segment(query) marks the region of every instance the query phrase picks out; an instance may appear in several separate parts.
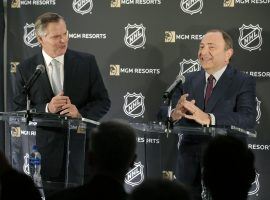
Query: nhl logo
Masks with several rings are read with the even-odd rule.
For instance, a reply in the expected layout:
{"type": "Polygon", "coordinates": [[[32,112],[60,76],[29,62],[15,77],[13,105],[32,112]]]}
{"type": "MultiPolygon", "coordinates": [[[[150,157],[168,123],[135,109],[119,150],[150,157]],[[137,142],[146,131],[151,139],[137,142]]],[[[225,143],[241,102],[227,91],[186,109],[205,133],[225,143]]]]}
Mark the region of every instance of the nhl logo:
{"type": "Polygon", "coordinates": [[[93,9],[93,4],[92,0],[73,0],[72,6],[74,11],[77,13],[84,15],[84,14],[91,13],[92,7],[93,9]]]}
{"type": "Polygon", "coordinates": [[[26,45],[32,47],[32,48],[38,46],[39,44],[39,43],[36,38],[34,23],[28,24],[27,22],[26,25],[24,27],[24,36],[23,38],[26,45]]]}
{"type": "Polygon", "coordinates": [[[144,175],[143,170],[144,166],[141,163],[141,162],[136,163],[135,161],[134,165],[135,167],[129,171],[126,175],[125,179],[125,183],[132,186],[136,186],[143,182],[144,179],[144,175]]]}
{"type": "Polygon", "coordinates": [[[249,197],[251,195],[257,194],[260,188],[259,177],[260,174],[256,172],[256,176],[254,181],[251,186],[251,188],[248,193],[249,197]]]}
{"type": "Polygon", "coordinates": [[[201,67],[198,61],[198,60],[193,61],[192,59],[187,60],[185,59],[184,58],[182,62],[180,62],[180,70],[179,74],[184,75],[182,74],[193,72],[202,70],[201,69],[201,67]]]}
{"type": "Polygon", "coordinates": [[[201,11],[203,7],[203,0],[181,0],[180,2],[180,6],[183,11],[187,13],[192,15],[201,11]]]}
{"type": "Polygon", "coordinates": [[[262,44],[262,35],[261,37],[262,28],[260,28],[258,24],[255,26],[251,25],[251,24],[248,26],[247,27],[244,23],[241,28],[239,28],[240,33],[239,40],[238,39],[239,44],[242,48],[250,51],[258,49],[262,44]]]}
{"type": "Polygon", "coordinates": [[[125,101],[123,107],[123,109],[126,115],[127,115],[134,118],[141,116],[144,112],[145,111],[144,100],[145,97],[140,93],[138,94],[134,93],[130,94],[129,91],[124,97],[125,101]]]}
{"type": "Polygon", "coordinates": [[[259,100],[256,96],[257,107],[256,105],[257,114],[256,118],[256,122],[259,123],[259,120],[261,116],[261,108],[260,110],[261,101],[259,101],[259,100]]]}
{"type": "Polygon", "coordinates": [[[144,45],[146,41],[145,30],[146,29],[143,25],[143,24],[138,25],[136,24],[132,25],[128,24],[125,28],[125,32],[124,41],[127,46],[134,49],[140,48],[144,45]]]}
{"type": "Polygon", "coordinates": [[[23,170],[25,174],[30,175],[29,160],[29,155],[27,152],[24,157],[24,159],[23,170]]]}

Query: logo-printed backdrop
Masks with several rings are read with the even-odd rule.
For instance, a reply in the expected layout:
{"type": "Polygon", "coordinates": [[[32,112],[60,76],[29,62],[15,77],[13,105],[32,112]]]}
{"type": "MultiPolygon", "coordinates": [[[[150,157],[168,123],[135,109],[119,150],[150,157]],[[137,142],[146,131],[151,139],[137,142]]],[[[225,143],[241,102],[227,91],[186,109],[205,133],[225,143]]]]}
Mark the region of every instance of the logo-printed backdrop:
{"type": "Polygon", "coordinates": [[[156,120],[156,114],[162,101],[162,94],[174,80],[178,73],[186,74],[201,69],[197,59],[197,51],[201,37],[208,29],[217,28],[223,29],[233,36],[235,55],[231,63],[244,72],[256,77],[257,83],[257,126],[258,138],[249,141],[249,147],[253,149],[257,157],[258,178],[250,194],[250,199],[270,199],[270,192],[266,190],[270,182],[270,170],[268,161],[270,144],[270,137],[268,133],[270,129],[269,116],[270,108],[267,103],[270,102],[269,89],[270,72],[267,57],[270,51],[270,27],[268,17],[270,2],[265,0],[220,0],[216,1],[196,0],[86,0],[14,0],[8,2],[8,41],[7,54],[8,98],[8,109],[12,110],[11,102],[14,89],[13,83],[17,65],[25,59],[38,52],[40,48],[34,33],[33,24],[36,17],[41,14],[48,11],[56,12],[64,16],[68,26],[69,34],[69,47],[76,50],[88,52],[95,55],[112,101],[112,107],[104,119],[115,118],[122,118],[134,122],[146,123],[156,120]]]}

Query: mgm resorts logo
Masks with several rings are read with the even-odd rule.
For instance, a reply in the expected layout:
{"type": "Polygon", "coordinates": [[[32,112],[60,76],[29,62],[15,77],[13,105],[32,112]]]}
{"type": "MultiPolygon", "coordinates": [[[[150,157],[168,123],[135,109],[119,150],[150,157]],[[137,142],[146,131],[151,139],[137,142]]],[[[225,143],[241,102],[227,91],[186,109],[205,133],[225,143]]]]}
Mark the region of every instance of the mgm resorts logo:
{"type": "Polygon", "coordinates": [[[240,46],[244,49],[251,51],[255,50],[260,48],[262,44],[262,34],[261,36],[262,29],[258,24],[255,26],[251,25],[251,24],[247,26],[244,24],[239,28],[240,34],[238,41],[240,46]]]}
{"type": "Polygon", "coordinates": [[[143,47],[146,41],[145,30],[146,28],[142,25],[144,24],[136,25],[138,24],[134,24],[132,25],[128,24],[125,28],[125,32],[124,41],[127,46],[131,48],[135,49],[143,47]]]}
{"type": "Polygon", "coordinates": [[[93,3],[92,0],[73,0],[72,6],[74,11],[79,14],[83,15],[89,13],[91,14],[91,11],[93,7],[93,3]]]}
{"type": "Polygon", "coordinates": [[[181,0],[180,3],[180,7],[184,12],[189,14],[192,15],[198,13],[202,10],[203,6],[203,0],[181,0]]]}
{"type": "Polygon", "coordinates": [[[156,68],[132,68],[122,67],[118,64],[111,64],[110,67],[110,76],[120,76],[122,74],[143,74],[156,75],[160,74],[160,69],[156,68]]]}
{"type": "Polygon", "coordinates": [[[223,7],[228,7],[232,8],[235,7],[236,4],[258,4],[260,5],[265,4],[269,4],[270,2],[269,0],[224,0],[223,3],[223,7]]]}
{"type": "Polygon", "coordinates": [[[139,117],[143,115],[145,110],[144,101],[145,97],[140,92],[139,94],[133,93],[132,94],[128,92],[127,93],[124,97],[124,102],[123,109],[126,115],[127,115],[134,118],[139,117]]]}
{"type": "Polygon", "coordinates": [[[204,35],[196,34],[176,34],[176,32],[174,31],[165,31],[165,41],[163,42],[168,43],[175,43],[177,39],[178,40],[201,40],[203,36],[204,35]]]}
{"type": "Polygon", "coordinates": [[[41,6],[56,5],[56,0],[12,0],[11,3],[11,8],[21,8],[23,6],[41,6]]]}
{"type": "Polygon", "coordinates": [[[143,170],[144,166],[140,163],[142,162],[135,163],[137,162],[134,163],[134,168],[133,168],[126,174],[125,179],[125,183],[132,186],[136,186],[143,182],[144,178],[144,175],[143,170]]]}
{"type": "Polygon", "coordinates": [[[25,44],[30,47],[32,48],[37,46],[39,45],[39,41],[38,43],[35,32],[35,27],[34,23],[28,24],[27,22],[26,25],[24,27],[24,34],[23,39],[25,44]]]}
{"type": "Polygon", "coordinates": [[[183,59],[182,63],[181,61],[180,64],[180,70],[179,74],[183,75],[187,73],[198,71],[202,70],[201,69],[201,67],[197,58],[197,60],[188,59],[190,60],[183,59]]]}

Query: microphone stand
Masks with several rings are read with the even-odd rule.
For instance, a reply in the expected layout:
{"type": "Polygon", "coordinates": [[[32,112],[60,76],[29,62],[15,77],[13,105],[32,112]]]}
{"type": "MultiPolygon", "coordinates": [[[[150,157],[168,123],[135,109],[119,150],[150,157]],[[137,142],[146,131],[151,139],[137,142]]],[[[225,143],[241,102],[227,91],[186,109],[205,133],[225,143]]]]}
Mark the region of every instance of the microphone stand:
{"type": "MultiPolygon", "coordinates": [[[[167,102],[167,117],[165,123],[166,127],[165,132],[167,135],[168,138],[168,134],[171,133],[171,132],[173,128],[173,121],[171,116],[172,106],[172,96],[176,89],[179,84],[182,84],[182,81],[180,81],[176,83],[170,91],[167,90],[164,94],[163,97],[165,100],[164,102],[168,101],[167,102]]],[[[171,89],[171,86],[170,87],[171,89]]]]}
{"type": "Polygon", "coordinates": [[[30,88],[25,85],[24,88],[24,90],[26,94],[26,122],[28,125],[30,120],[31,122],[32,118],[32,117],[30,113],[31,109],[30,108],[31,103],[30,98],[29,90],[30,88]]]}
{"type": "Polygon", "coordinates": [[[165,123],[166,127],[165,130],[166,135],[167,133],[167,137],[168,139],[169,132],[170,134],[173,128],[173,124],[171,114],[172,107],[172,103],[171,96],[170,97],[169,95],[165,101],[167,101],[167,117],[165,123]]]}

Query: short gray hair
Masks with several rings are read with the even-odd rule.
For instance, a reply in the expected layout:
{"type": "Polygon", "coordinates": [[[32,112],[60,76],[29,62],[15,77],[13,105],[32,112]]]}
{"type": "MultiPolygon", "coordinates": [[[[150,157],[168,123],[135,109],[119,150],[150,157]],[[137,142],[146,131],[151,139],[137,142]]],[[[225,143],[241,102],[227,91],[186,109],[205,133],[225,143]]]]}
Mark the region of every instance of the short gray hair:
{"type": "Polygon", "coordinates": [[[52,22],[60,22],[58,21],[63,20],[64,22],[64,18],[60,15],[56,13],[48,12],[47,12],[37,17],[37,18],[35,22],[35,29],[36,35],[41,37],[46,35],[45,30],[48,24],[52,22]]]}

